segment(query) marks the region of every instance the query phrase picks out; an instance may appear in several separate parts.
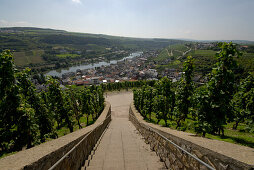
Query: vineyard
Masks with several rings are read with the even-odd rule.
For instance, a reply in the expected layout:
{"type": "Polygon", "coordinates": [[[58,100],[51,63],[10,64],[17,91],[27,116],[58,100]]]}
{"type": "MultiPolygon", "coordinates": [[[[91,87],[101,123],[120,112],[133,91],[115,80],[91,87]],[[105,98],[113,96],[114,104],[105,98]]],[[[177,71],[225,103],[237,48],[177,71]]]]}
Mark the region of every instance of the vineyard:
{"type": "Polygon", "coordinates": [[[48,76],[45,85],[47,90],[38,92],[31,80],[31,72],[28,68],[22,71],[16,71],[12,54],[8,51],[4,51],[0,57],[0,70],[1,74],[0,79],[1,92],[0,93],[1,98],[0,103],[0,157],[5,156],[9,153],[21,150],[25,148],[29,148],[49,140],[54,139],[91,124],[97,119],[104,108],[104,91],[122,90],[121,89],[127,90],[134,87],[141,87],[146,84],[153,85],[156,81],[145,81],[121,82],[105,84],[102,84],[98,86],[79,87],[75,86],[68,86],[68,88],[61,88],[59,80],[48,76]]]}
{"type": "Polygon", "coordinates": [[[250,74],[245,77],[236,76],[237,74],[238,66],[236,58],[241,57],[241,53],[237,50],[235,45],[231,43],[223,43],[219,44],[221,50],[216,55],[216,63],[211,73],[207,75],[207,82],[202,86],[195,84],[192,80],[195,60],[191,57],[188,57],[183,66],[183,75],[180,81],[174,82],[165,77],[157,81],[129,81],[114,83],[102,84],[98,86],[80,87],[69,86],[65,89],[61,88],[59,80],[48,77],[45,84],[47,90],[38,92],[31,80],[30,69],[26,69],[22,71],[17,71],[15,67],[12,54],[8,51],[1,52],[0,61],[0,98],[0,157],[9,153],[32,147],[36,145],[61,136],[93,123],[98,118],[104,107],[104,92],[116,90],[128,90],[134,87],[134,104],[138,110],[146,120],[155,123],[180,130],[193,132],[205,136],[254,147],[254,75],[250,74]]]}
{"type": "Polygon", "coordinates": [[[10,152],[18,151],[25,148],[29,148],[45,141],[56,138],[62,135],[63,131],[73,132],[76,127],[81,128],[88,125],[96,120],[104,108],[104,97],[102,88],[94,86],[85,88],[79,90],[71,88],[64,90],[60,87],[58,80],[49,77],[46,83],[47,90],[41,92],[37,92],[29,74],[30,70],[28,69],[20,72],[16,70],[13,61],[13,55],[8,51],[4,51],[0,57],[0,84],[1,88],[0,95],[0,156],[10,152]]]}
{"type": "Polygon", "coordinates": [[[156,81],[154,80],[141,80],[137,81],[129,81],[119,82],[103,84],[100,85],[105,92],[108,91],[114,91],[119,90],[117,91],[124,90],[128,91],[129,89],[138,88],[143,87],[141,86],[148,85],[152,86],[154,85],[156,81]]]}
{"type": "Polygon", "coordinates": [[[194,61],[192,57],[188,57],[183,66],[184,75],[182,76],[180,81],[173,83],[166,76],[152,85],[146,85],[133,91],[134,95],[134,103],[136,108],[146,120],[155,123],[180,130],[193,132],[202,135],[217,138],[225,139],[228,142],[230,137],[232,142],[254,147],[254,78],[253,74],[249,74],[247,77],[240,79],[236,76],[238,68],[235,58],[241,57],[241,53],[237,50],[235,45],[231,43],[220,43],[219,46],[221,48],[220,52],[216,54],[216,63],[211,73],[207,75],[208,79],[204,85],[200,86],[193,83],[192,78],[193,77],[194,61]],[[228,132],[229,131],[237,135],[231,137],[228,132]],[[225,136],[225,129],[227,133],[225,136]]]}

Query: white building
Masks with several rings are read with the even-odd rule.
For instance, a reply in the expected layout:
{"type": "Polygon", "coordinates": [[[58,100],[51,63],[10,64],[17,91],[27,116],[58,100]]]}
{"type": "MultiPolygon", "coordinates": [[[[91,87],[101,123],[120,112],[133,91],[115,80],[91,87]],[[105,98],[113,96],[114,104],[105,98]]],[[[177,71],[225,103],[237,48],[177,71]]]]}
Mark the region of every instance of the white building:
{"type": "Polygon", "coordinates": [[[158,73],[156,69],[150,69],[146,71],[146,73],[149,77],[156,78],[158,75],[158,73]]]}

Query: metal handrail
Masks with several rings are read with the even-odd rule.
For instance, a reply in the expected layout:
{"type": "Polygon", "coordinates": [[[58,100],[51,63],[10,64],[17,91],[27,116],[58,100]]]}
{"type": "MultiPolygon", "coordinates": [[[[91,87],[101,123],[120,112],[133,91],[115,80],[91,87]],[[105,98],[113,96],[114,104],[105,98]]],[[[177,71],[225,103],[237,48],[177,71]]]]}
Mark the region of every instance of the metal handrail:
{"type": "MultiPolygon", "coordinates": [[[[175,143],[164,136],[160,133],[154,130],[154,129],[147,125],[142,123],[142,125],[147,126],[145,127],[149,129],[148,130],[152,131],[161,137],[168,142],[172,144],[179,149],[184,152],[191,157],[197,161],[201,164],[207,167],[208,169],[215,170],[215,168],[214,168],[197,157],[184,149],[175,143]]],[[[134,115],[130,113],[130,115],[134,117],[138,123],[139,123],[137,119],[134,115]]]]}
{"type": "Polygon", "coordinates": [[[59,164],[66,158],[68,158],[68,155],[76,149],[87,137],[89,135],[100,126],[106,121],[107,121],[107,119],[111,117],[111,114],[107,116],[104,121],[100,123],[97,127],[87,133],[75,146],[62,157],[52,166],[48,169],[51,170],[52,170],[58,166],[58,164],[59,164]]]}

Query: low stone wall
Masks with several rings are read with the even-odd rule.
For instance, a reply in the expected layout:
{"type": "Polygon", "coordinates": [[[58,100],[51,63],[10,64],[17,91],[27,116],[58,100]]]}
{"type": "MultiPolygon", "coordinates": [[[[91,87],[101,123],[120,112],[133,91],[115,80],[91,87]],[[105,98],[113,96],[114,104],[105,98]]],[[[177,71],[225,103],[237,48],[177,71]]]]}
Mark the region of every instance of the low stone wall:
{"type": "Polygon", "coordinates": [[[9,170],[32,169],[41,170],[48,169],[51,167],[65,155],[75,146],[79,143],[81,144],[75,148],[77,149],[69,155],[68,155],[66,159],[58,165],[55,169],[76,169],[80,168],[89,155],[94,146],[101,135],[111,120],[111,108],[110,103],[106,102],[104,110],[94,124],[87,127],[61,137],[57,139],[46,142],[42,144],[26,150],[17,153],[4,158],[0,160],[0,170],[9,170]],[[83,138],[86,137],[86,139],[83,138]]]}
{"type": "Polygon", "coordinates": [[[111,120],[111,115],[109,115],[103,122],[94,129],[87,134],[80,142],[76,145],[60,160],[49,170],[64,170],[62,169],[76,170],[80,169],[84,164],[94,147],[100,137],[104,131],[111,120]]]}
{"type": "MultiPolygon", "coordinates": [[[[177,136],[171,134],[165,131],[170,128],[168,128],[153,124],[151,128],[151,123],[147,123],[136,109],[133,103],[132,103],[129,110],[130,114],[129,118],[145,139],[147,143],[149,143],[152,150],[154,150],[161,159],[169,169],[199,169],[197,170],[204,169],[209,169],[198,161],[185,152],[184,152],[179,148],[176,145],[180,146],[182,148],[188,152],[201,160],[215,169],[224,170],[254,169],[254,166],[244,163],[232,158],[203,147],[197,144],[181,138],[177,136]],[[162,137],[162,135],[171,141],[177,145],[172,144],[162,137]]],[[[223,142],[222,140],[218,142],[223,142]]]]}

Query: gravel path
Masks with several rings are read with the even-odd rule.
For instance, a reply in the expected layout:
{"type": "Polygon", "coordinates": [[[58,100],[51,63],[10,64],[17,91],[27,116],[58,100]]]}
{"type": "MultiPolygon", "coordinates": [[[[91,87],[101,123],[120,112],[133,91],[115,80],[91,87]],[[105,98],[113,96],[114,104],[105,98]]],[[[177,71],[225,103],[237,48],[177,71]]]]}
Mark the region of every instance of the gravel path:
{"type": "Polygon", "coordinates": [[[152,169],[150,170],[159,169],[165,169],[164,163],[160,162],[160,160],[156,153],[151,151],[149,145],[145,143],[141,136],[135,128],[133,124],[128,120],[129,110],[130,104],[132,100],[132,92],[120,92],[118,93],[115,92],[107,94],[106,100],[111,103],[112,115],[112,121],[105,133],[87,169],[91,170],[102,169],[116,170],[127,169],[135,170],[144,169],[152,169]]]}

